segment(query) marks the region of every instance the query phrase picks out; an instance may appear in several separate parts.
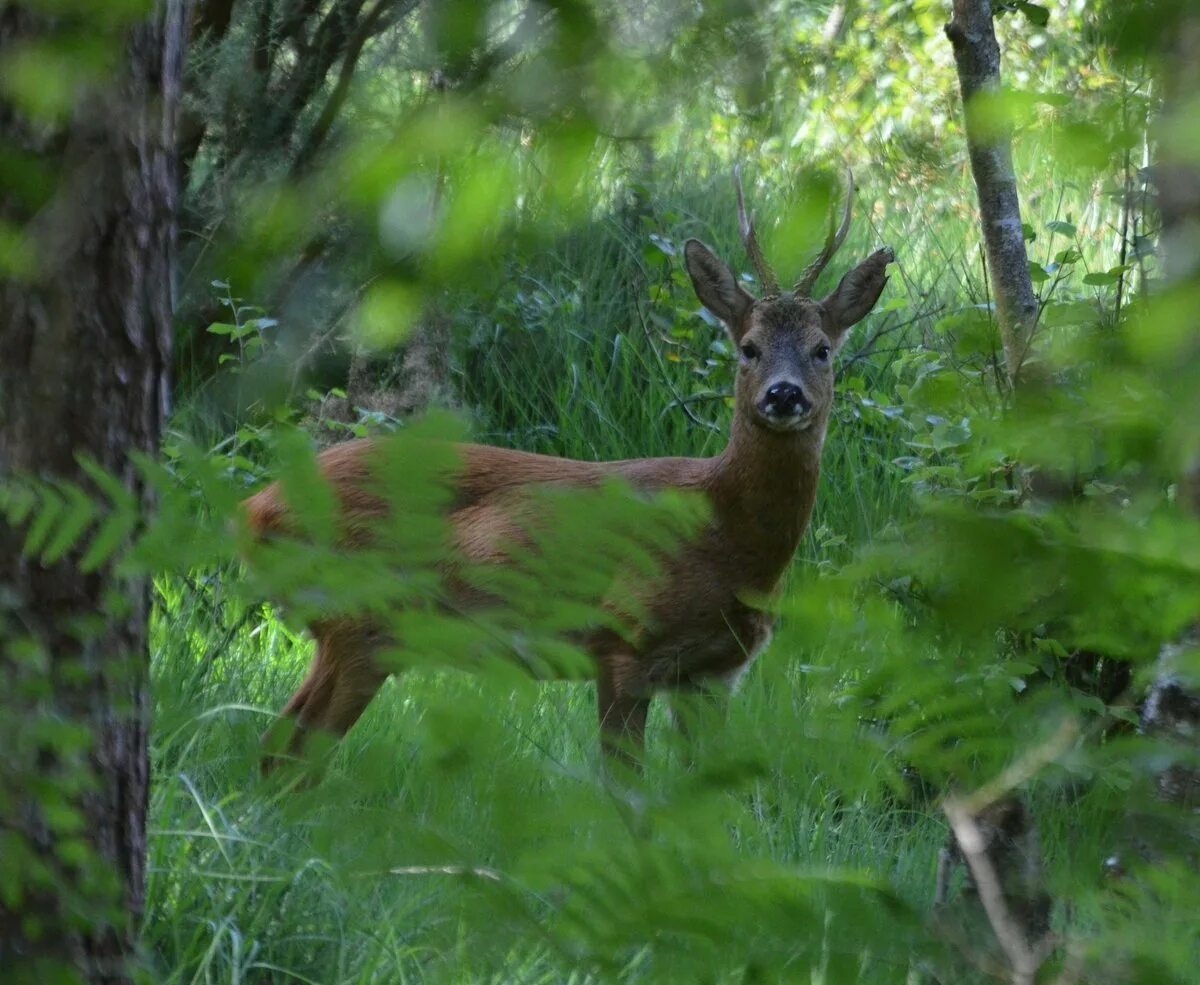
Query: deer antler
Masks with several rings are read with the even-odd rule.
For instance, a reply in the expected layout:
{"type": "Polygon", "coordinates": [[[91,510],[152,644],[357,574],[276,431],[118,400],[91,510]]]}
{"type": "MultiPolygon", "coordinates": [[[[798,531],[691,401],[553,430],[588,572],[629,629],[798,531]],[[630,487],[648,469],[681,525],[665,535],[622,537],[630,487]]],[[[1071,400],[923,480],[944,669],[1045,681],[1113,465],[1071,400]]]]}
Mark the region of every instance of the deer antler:
{"type": "Polygon", "coordinates": [[[794,294],[799,297],[810,297],[812,288],[832,257],[842,245],[850,227],[855,188],[852,172],[847,168],[847,193],[846,202],[840,225],[835,232],[831,222],[830,231],[824,247],[818,256],[803,272],[793,288],[794,294]]]}
{"type": "Polygon", "coordinates": [[[758,242],[752,218],[748,215],[745,205],[741,176],[741,164],[734,168],[734,178],[738,208],[739,230],[743,243],[760,282],[764,296],[778,294],[780,290],[778,278],[765,258],[758,242]]]}

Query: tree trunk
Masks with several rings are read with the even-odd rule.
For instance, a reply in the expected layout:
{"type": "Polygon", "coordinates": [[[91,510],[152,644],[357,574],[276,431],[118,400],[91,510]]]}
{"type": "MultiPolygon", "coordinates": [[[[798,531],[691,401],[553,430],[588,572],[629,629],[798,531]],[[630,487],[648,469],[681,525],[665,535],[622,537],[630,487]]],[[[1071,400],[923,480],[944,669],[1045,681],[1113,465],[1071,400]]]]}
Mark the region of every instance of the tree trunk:
{"type": "Polygon", "coordinates": [[[994,28],[991,0],[953,0],[953,14],[945,29],[953,48],[964,106],[964,120],[970,160],[979,200],[985,251],[1008,374],[1014,385],[1019,379],[1029,355],[1032,334],[1038,314],[1038,304],[1030,276],[1011,148],[1011,129],[1000,121],[1001,114],[986,104],[1000,93],[1000,51],[994,28]]]}
{"type": "MultiPolygon", "coordinates": [[[[1009,383],[1015,389],[1029,382],[1028,358],[1039,305],[1030,276],[1011,147],[1011,128],[1002,123],[998,108],[987,103],[1001,93],[1000,50],[995,31],[991,0],[953,0],[952,15],[944,29],[954,51],[964,110],[964,123],[970,161],[978,196],[984,246],[1009,383]]],[[[953,914],[943,910],[938,916],[944,922],[951,917],[963,926],[989,926],[995,941],[996,960],[1008,969],[1012,983],[1032,983],[1048,954],[1051,901],[1043,880],[1036,821],[1017,791],[1010,791],[977,811],[946,809],[952,828],[943,852],[937,892],[939,908],[944,906],[950,866],[968,862],[968,888],[953,914]]]]}
{"type": "Polygon", "coordinates": [[[843,40],[846,31],[853,19],[857,0],[839,0],[830,11],[822,31],[822,39],[824,44],[829,47],[835,46],[843,40]]]}
{"type": "MultiPolygon", "coordinates": [[[[25,230],[30,267],[20,279],[0,280],[0,482],[22,473],[44,481],[85,482],[78,458],[87,456],[118,478],[144,507],[150,498],[131,466],[129,452],[157,453],[167,407],[171,333],[171,269],[176,201],[175,136],[189,0],[160,0],[152,20],[121,29],[101,25],[103,7],[81,14],[92,32],[108,30],[125,55],[118,78],[83,90],[67,116],[52,123],[28,120],[15,106],[0,102],[0,145],[57,177],[48,197],[31,203],[18,189],[0,189],[0,219],[25,230]]],[[[119,576],[111,564],[85,573],[75,550],[52,562],[23,554],[24,532],[0,523],[0,728],[4,731],[0,764],[0,958],[5,982],[129,982],[144,890],[148,769],[148,582],[119,576]]],[[[42,14],[42,5],[8,5],[0,11],[0,49],[53,42],[69,50],[79,19],[42,14]]]]}
{"type": "Polygon", "coordinates": [[[1190,12],[1180,16],[1176,28],[1166,40],[1164,71],[1165,120],[1160,129],[1161,164],[1156,170],[1156,182],[1163,225],[1162,244],[1167,282],[1177,285],[1200,277],[1200,161],[1189,142],[1196,122],[1195,86],[1200,85],[1200,15],[1190,12]]]}
{"type": "MultiPolygon", "coordinates": [[[[1200,156],[1193,140],[1200,110],[1195,98],[1200,79],[1200,13],[1184,7],[1168,22],[1163,38],[1164,118],[1160,127],[1160,165],[1155,170],[1162,224],[1162,247],[1167,288],[1193,293],[1200,284],[1200,156]]],[[[1200,688],[1193,676],[1181,672],[1184,654],[1200,646],[1200,613],[1195,623],[1180,642],[1165,646],[1157,659],[1155,680],[1144,704],[1141,731],[1196,749],[1200,746],[1200,688]]],[[[1190,765],[1176,764],[1160,772],[1155,781],[1158,794],[1164,800],[1194,810],[1200,806],[1200,770],[1190,765]]],[[[1177,503],[1185,511],[1200,517],[1200,456],[1187,465],[1178,485],[1177,503]]],[[[1194,366],[1200,358],[1200,338],[1193,338],[1189,351],[1181,362],[1194,366]]],[[[1195,421],[1194,407],[1180,407],[1182,419],[1195,421]]]]}

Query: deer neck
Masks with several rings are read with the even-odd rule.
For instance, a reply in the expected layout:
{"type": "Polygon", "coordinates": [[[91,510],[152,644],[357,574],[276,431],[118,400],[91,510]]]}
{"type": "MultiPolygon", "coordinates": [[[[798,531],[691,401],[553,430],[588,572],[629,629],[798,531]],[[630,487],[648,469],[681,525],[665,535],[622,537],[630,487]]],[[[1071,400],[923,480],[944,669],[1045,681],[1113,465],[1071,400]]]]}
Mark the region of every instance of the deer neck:
{"type": "Polygon", "coordinates": [[[784,433],[770,431],[737,414],[734,419],[729,444],[715,459],[710,487],[715,522],[743,565],[749,565],[748,578],[757,588],[770,591],[791,561],[810,520],[816,497],[827,421],[821,418],[805,431],[784,433]]]}

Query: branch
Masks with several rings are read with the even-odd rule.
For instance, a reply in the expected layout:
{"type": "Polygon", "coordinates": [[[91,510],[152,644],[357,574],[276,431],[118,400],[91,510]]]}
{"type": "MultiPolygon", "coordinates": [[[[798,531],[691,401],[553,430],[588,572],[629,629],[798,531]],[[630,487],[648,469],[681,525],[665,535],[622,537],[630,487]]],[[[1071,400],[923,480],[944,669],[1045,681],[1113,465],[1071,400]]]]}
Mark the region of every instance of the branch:
{"type": "Polygon", "coordinates": [[[470,91],[484,84],[494,72],[523,53],[530,42],[536,38],[544,25],[553,15],[540,5],[534,4],[526,8],[518,24],[509,37],[481,56],[463,77],[453,80],[460,91],[470,91]]]}
{"type": "MultiPolygon", "coordinates": [[[[946,797],[942,807],[951,827],[955,848],[965,861],[988,922],[1012,972],[1012,985],[1033,985],[1039,969],[1059,942],[1048,926],[1050,900],[1041,885],[1037,836],[1030,813],[1013,793],[1049,763],[1061,756],[1076,740],[1080,731],[1075,719],[1068,719],[1049,740],[1026,754],[990,782],[966,797],[946,797]]],[[[937,879],[937,904],[945,905],[954,852],[943,848],[937,879]]]]}
{"type": "Polygon", "coordinates": [[[1030,780],[1043,768],[1063,755],[1079,737],[1079,724],[1074,718],[1066,719],[1056,733],[1042,745],[1031,750],[1003,771],[1000,775],[960,802],[971,813],[978,814],[1005,798],[1030,780]]]}
{"type": "Polygon", "coordinates": [[[343,325],[348,316],[355,311],[367,290],[378,278],[373,277],[361,285],[343,309],[330,323],[325,330],[317,334],[309,346],[294,359],[289,394],[289,398],[296,393],[302,375],[312,359],[327,345],[332,341],[336,333],[343,325]]]}
{"type": "Polygon", "coordinates": [[[886,336],[906,328],[926,318],[935,316],[945,308],[940,304],[937,308],[922,312],[907,321],[897,322],[889,326],[876,330],[864,345],[851,356],[840,363],[836,375],[836,379],[840,379],[846,371],[872,354],[878,342],[886,336]]]}
{"type": "Polygon", "coordinates": [[[832,47],[841,42],[850,23],[853,19],[855,0],[840,0],[831,10],[822,31],[822,42],[828,47],[832,47]]]}
{"type": "Polygon", "coordinates": [[[974,814],[961,801],[947,800],[943,807],[959,849],[967,864],[989,923],[1010,965],[1013,985],[1034,985],[1037,972],[1057,943],[1057,938],[1048,932],[1035,944],[1030,944],[1026,935],[1028,928],[1015,917],[1004,892],[1002,878],[988,851],[995,839],[986,835],[974,814]]]}
{"type": "Polygon", "coordinates": [[[304,25],[319,12],[320,0],[298,0],[293,5],[292,11],[284,17],[280,25],[279,32],[281,37],[291,40],[299,49],[308,46],[304,37],[304,25]]]}
{"type": "Polygon", "coordinates": [[[278,107],[263,132],[263,140],[269,147],[277,147],[291,135],[304,109],[323,83],[333,65],[344,51],[353,36],[364,0],[341,0],[335,2],[314,32],[311,44],[303,46],[298,54],[296,73],[282,93],[270,101],[278,107]]]}
{"type": "Polygon", "coordinates": [[[191,44],[203,41],[219,41],[225,36],[231,23],[233,10],[237,0],[202,0],[195,9],[191,30],[191,44]]]}
{"type": "Polygon", "coordinates": [[[698,418],[691,410],[686,399],[677,391],[670,376],[661,353],[655,342],[646,320],[645,315],[639,303],[638,309],[639,319],[642,325],[644,333],[654,355],[664,382],[673,397],[672,402],[668,406],[678,406],[693,423],[708,430],[715,432],[720,432],[720,428],[715,424],[698,418]]]}
{"type": "Polygon", "coordinates": [[[307,170],[309,164],[326,139],[339,113],[347,100],[357,65],[367,41],[393,26],[414,10],[418,0],[404,0],[389,18],[383,17],[397,0],[377,0],[375,5],[359,24],[347,45],[336,85],[291,167],[291,177],[297,177],[307,170]]]}
{"type": "MultiPolygon", "coordinates": [[[[218,45],[226,36],[230,27],[236,0],[202,0],[195,9],[191,27],[191,54],[189,65],[193,62],[197,50],[218,45]]],[[[180,171],[180,187],[187,187],[192,165],[207,133],[207,123],[202,114],[185,104],[181,107],[177,139],[178,166],[180,171]]]]}

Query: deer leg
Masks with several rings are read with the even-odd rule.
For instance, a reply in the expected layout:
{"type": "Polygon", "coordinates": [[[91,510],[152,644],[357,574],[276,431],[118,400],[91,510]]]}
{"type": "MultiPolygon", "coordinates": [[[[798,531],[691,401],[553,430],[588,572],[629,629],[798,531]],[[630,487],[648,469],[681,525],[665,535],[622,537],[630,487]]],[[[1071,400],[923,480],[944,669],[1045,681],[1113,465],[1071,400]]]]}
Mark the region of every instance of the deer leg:
{"type": "Polygon", "coordinates": [[[262,741],[268,752],[261,763],[264,776],[286,761],[301,759],[308,740],[313,732],[324,732],[335,740],[341,738],[359,718],[388,675],[377,665],[373,655],[379,639],[369,628],[351,624],[336,623],[313,626],[317,649],[308,677],[282,711],[279,719],[263,736],[262,741]]]}
{"type": "Polygon", "coordinates": [[[324,640],[319,635],[316,640],[316,651],[307,677],[279,714],[278,718],[263,734],[260,741],[264,751],[260,766],[263,776],[267,776],[286,763],[300,758],[305,742],[314,722],[328,702],[334,682],[334,675],[328,659],[324,640]]]}
{"type": "Polygon", "coordinates": [[[631,688],[614,673],[612,666],[602,666],[597,681],[598,710],[602,750],[611,762],[618,762],[635,769],[640,769],[650,698],[631,688]]]}
{"type": "Polygon", "coordinates": [[[366,660],[360,665],[346,669],[339,676],[330,701],[323,714],[320,727],[339,737],[344,736],[361,716],[389,674],[377,668],[373,660],[366,660]]]}
{"type": "Polygon", "coordinates": [[[696,766],[696,741],[708,725],[724,721],[727,717],[733,690],[725,681],[719,678],[684,684],[669,693],[668,706],[672,722],[683,741],[683,760],[688,769],[696,766]]]}

